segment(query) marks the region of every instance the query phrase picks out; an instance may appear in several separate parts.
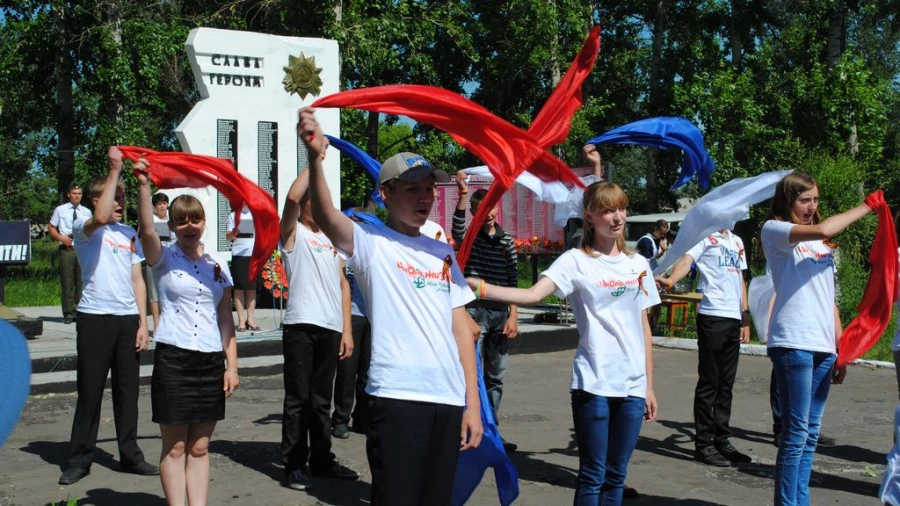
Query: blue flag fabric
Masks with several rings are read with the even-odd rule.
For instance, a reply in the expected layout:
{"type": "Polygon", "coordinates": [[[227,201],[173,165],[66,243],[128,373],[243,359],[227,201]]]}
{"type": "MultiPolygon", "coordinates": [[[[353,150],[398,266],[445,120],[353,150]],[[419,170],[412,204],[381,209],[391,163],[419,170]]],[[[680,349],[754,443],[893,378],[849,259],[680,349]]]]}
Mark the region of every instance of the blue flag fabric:
{"type": "MultiPolygon", "coordinates": [[[[331,145],[363,167],[377,184],[381,168],[381,164],[356,145],[336,137],[325,134],[331,145]]],[[[371,196],[372,200],[380,207],[385,207],[377,187],[376,187],[371,196]]]]}
{"type": "Polygon", "coordinates": [[[633,122],[611,130],[587,142],[587,144],[624,144],[654,147],[660,149],[681,148],[684,153],[680,175],[672,188],[674,190],[690,182],[696,174],[700,188],[708,189],[711,175],[715,168],[715,164],[705,148],[703,135],[693,123],[682,117],[656,117],[633,122]]]}
{"type": "Polygon", "coordinates": [[[348,217],[352,219],[352,218],[356,218],[359,222],[369,224],[369,225],[385,227],[386,225],[376,216],[372,214],[366,212],[356,211],[352,208],[348,208],[342,212],[348,217]]]}
{"type": "Polygon", "coordinates": [[[481,352],[480,347],[476,346],[476,355],[478,387],[481,409],[481,416],[484,432],[480,445],[476,448],[460,453],[454,484],[452,502],[454,506],[464,505],[477,487],[488,467],[493,467],[500,505],[507,506],[513,503],[519,495],[518,472],[507,456],[489,401],[483,377],[481,352]]]}

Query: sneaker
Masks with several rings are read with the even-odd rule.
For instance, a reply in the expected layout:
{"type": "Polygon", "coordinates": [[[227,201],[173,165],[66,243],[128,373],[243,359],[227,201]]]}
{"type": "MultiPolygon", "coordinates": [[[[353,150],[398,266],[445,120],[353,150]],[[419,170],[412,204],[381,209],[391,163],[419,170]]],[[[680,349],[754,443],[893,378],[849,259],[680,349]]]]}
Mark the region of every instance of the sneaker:
{"type": "Polygon", "coordinates": [[[716,448],[712,446],[700,448],[696,448],[694,460],[698,462],[717,467],[728,467],[732,464],[726,458],[722,456],[716,448]]]}
{"type": "Polygon", "coordinates": [[[339,439],[348,439],[350,431],[347,424],[337,424],[332,427],[332,436],[339,439]]]}
{"type": "Polygon", "coordinates": [[[355,471],[343,465],[337,461],[333,461],[328,467],[320,469],[311,469],[311,476],[348,480],[355,480],[359,479],[359,474],[355,471]]]}
{"type": "Polygon", "coordinates": [[[309,490],[312,486],[307,473],[306,469],[297,469],[286,473],[286,484],[288,488],[302,491],[309,490]]]}
{"type": "Polygon", "coordinates": [[[825,435],[820,433],[818,441],[818,446],[832,446],[836,445],[836,439],[825,435]]]}
{"type": "Polygon", "coordinates": [[[724,444],[720,444],[715,447],[720,455],[732,463],[741,464],[751,463],[752,459],[751,457],[738,451],[730,442],[725,442],[724,444]]]}
{"type": "Polygon", "coordinates": [[[518,445],[514,443],[501,439],[502,440],[502,444],[504,449],[507,454],[515,452],[518,448],[518,445]]]}

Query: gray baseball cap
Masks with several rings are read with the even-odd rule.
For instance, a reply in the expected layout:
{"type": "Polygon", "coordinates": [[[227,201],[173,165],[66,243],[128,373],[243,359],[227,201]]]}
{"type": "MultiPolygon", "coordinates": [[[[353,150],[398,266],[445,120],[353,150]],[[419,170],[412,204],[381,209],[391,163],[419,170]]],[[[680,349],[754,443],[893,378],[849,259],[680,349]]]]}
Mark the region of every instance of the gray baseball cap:
{"type": "Polygon", "coordinates": [[[396,179],[407,181],[417,181],[429,175],[434,175],[436,182],[442,183],[446,183],[450,181],[450,177],[444,170],[436,168],[427,160],[423,156],[409,152],[402,152],[388,159],[383,163],[379,176],[379,185],[382,185],[389,181],[396,179]]]}

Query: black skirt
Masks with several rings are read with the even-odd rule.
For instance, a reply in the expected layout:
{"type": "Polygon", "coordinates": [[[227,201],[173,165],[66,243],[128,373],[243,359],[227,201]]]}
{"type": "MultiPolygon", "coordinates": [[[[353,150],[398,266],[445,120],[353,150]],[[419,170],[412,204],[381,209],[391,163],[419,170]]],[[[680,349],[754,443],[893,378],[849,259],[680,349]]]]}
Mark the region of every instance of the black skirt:
{"type": "Polygon", "coordinates": [[[233,256],[230,267],[231,274],[235,290],[252,290],[254,291],[258,289],[258,280],[251,280],[249,275],[250,263],[251,257],[245,256],[233,256]]]}
{"type": "Polygon", "coordinates": [[[225,369],[224,352],[202,352],[184,349],[163,343],[156,344],[151,386],[152,421],[161,424],[183,425],[198,423],[214,422],[224,419],[225,408],[224,375],[225,369]]]}

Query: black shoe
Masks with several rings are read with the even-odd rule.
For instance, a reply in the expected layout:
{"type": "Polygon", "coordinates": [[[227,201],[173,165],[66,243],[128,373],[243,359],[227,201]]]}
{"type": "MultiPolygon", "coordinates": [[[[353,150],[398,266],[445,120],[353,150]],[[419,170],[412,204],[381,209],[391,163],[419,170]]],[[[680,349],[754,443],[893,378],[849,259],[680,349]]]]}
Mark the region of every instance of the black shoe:
{"type": "Polygon", "coordinates": [[[287,487],[296,490],[304,491],[310,489],[312,485],[309,479],[308,473],[306,469],[297,469],[286,473],[286,483],[287,487]]]}
{"type": "Polygon", "coordinates": [[[68,325],[69,324],[73,323],[73,319],[74,318],[66,316],[68,317],[64,317],[63,322],[63,323],[68,325]]]}
{"type": "Polygon", "coordinates": [[[122,465],[122,471],[125,472],[145,476],[157,476],[160,474],[159,467],[151,464],[145,461],[140,462],[132,465],[122,465]]]}
{"type": "Polygon", "coordinates": [[[349,429],[347,424],[337,424],[332,427],[332,436],[339,439],[349,439],[349,429]]]}
{"type": "Polygon", "coordinates": [[[832,446],[836,445],[836,439],[825,435],[820,433],[818,440],[818,446],[832,446]]]}
{"type": "Polygon", "coordinates": [[[343,465],[339,461],[334,461],[327,467],[319,469],[313,468],[310,469],[310,475],[317,477],[322,477],[346,480],[356,480],[360,478],[357,472],[343,465]]]}
{"type": "Polygon", "coordinates": [[[90,474],[90,470],[88,469],[77,467],[71,467],[64,472],[63,472],[58,481],[59,485],[68,485],[73,484],[79,481],[90,474]]]}
{"type": "Polygon", "coordinates": [[[631,487],[625,486],[623,490],[623,499],[639,499],[639,494],[636,489],[635,489],[631,487]]]}
{"type": "Polygon", "coordinates": [[[719,452],[714,446],[707,446],[709,447],[696,448],[694,460],[698,462],[717,467],[728,467],[732,464],[723,456],[719,452]]]}
{"type": "Polygon", "coordinates": [[[751,457],[738,451],[730,442],[714,446],[720,455],[732,463],[741,464],[751,463],[752,459],[751,457]]]}
{"type": "Polygon", "coordinates": [[[518,445],[514,443],[509,442],[505,440],[501,439],[502,441],[503,447],[505,451],[507,454],[515,452],[518,448],[518,445]]]}

